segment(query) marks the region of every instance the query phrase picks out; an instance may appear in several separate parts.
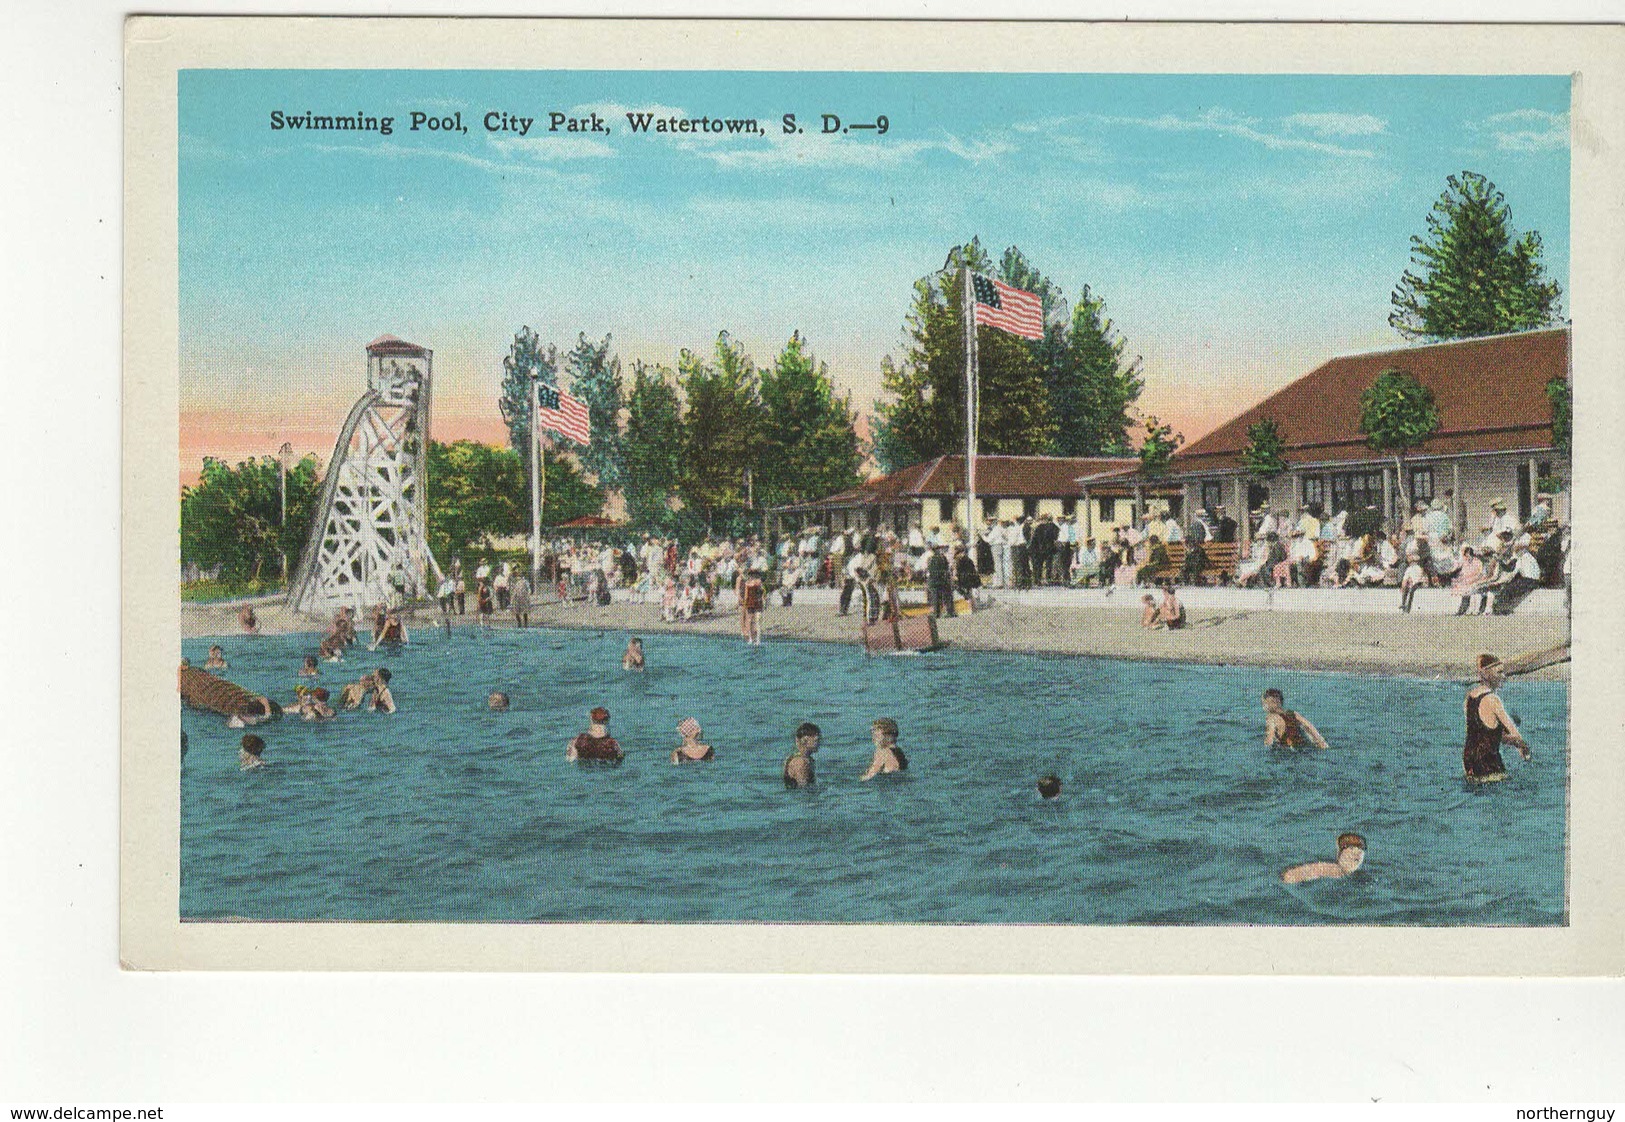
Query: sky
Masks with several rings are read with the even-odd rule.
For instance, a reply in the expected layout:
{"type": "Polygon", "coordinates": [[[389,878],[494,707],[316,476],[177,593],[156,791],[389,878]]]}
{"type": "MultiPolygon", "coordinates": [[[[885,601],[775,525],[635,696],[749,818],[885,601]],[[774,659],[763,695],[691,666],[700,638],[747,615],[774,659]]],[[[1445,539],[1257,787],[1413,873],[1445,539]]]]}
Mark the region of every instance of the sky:
{"type": "Polygon", "coordinates": [[[1448,174],[1484,172],[1507,196],[1515,229],[1540,232],[1547,271],[1567,292],[1569,265],[1568,77],[369,71],[189,71],[181,73],[179,111],[181,482],[193,481],[205,454],[233,460],[272,452],[285,440],[326,460],[346,411],[365,387],[365,344],[386,331],[434,349],[435,439],[506,439],[496,406],[502,359],[523,324],[561,348],[608,334],[628,371],[634,359],[674,365],[680,349],[709,349],[726,329],[764,366],[798,329],[864,415],[879,395],[882,356],[901,356],[913,281],[941,267],[949,248],[976,235],[996,255],[1012,243],[1071,297],[1088,284],[1144,367],[1143,413],[1160,415],[1192,440],[1332,355],[1401,345],[1387,321],[1390,294],[1448,174]],[[626,113],[760,121],[762,133],[633,133],[626,113]],[[306,113],[394,118],[391,133],[271,127],[306,113]],[[550,113],[607,127],[609,132],[550,130],[550,113]],[[413,112],[454,127],[411,130],[413,112]],[[533,119],[524,136],[500,117],[533,119]],[[825,135],[823,113],[840,117],[841,130],[825,135]],[[846,129],[886,117],[886,131],[846,129]]]}

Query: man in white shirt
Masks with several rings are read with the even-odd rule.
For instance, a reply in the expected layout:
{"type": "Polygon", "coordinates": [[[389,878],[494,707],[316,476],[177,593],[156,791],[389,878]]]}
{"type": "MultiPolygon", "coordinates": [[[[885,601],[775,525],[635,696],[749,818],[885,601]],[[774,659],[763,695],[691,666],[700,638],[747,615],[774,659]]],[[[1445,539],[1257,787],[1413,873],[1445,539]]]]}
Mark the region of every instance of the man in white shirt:
{"type": "Polygon", "coordinates": [[[1540,567],[1533,553],[1531,538],[1526,534],[1518,538],[1515,548],[1513,576],[1496,591],[1491,615],[1510,615],[1527,595],[1540,586],[1542,574],[1540,567]]]}
{"type": "Polygon", "coordinates": [[[1255,533],[1255,538],[1262,539],[1273,533],[1280,535],[1281,531],[1281,525],[1274,513],[1266,508],[1260,508],[1253,513],[1262,515],[1262,519],[1255,533]]]}
{"type": "Polygon", "coordinates": [[[1162,541],[1167,544],[1182,543],[1184,539],[1183,529],[1178,521],[1170,512],[1164,519],[1162,541]]]}
{"type": "Polygon", "coordinates": [[[855,550],[846,563],[843,575],[843,582],[838,607],[838,615],[845,616],[849,610],[852,596],[858,585],[867,575],[873,572],[874,560],[872,555],[855,550]]]}
{"type": "Polygon", "coordinates": [[[1507,505],[1504,499],[1498,498],[1492,502],[1491,507],[1494,516],[1491,525],[1492,534],[1498,535],[1504,532],[1510,533],[1515,539],[1522,529],[1516,518],[1508,514],[1507,505]]]}
{"type": "Polygon", "coordinates": [[[1090,538],[1085,540],[1082,546],[1077,552],[1072,563],[1071,579],[1074,584],[1086,585],[1098,578],[1100,562],[1094,539],[1090,538]]]}
{"type": "Polygon", "coordinates": [[[1005,590],[1013,586],[1011,533],[1014,528],[1009,519],[1004,519],[992,527],[989,539],[994,555],[994,585],[1005,590]]]}

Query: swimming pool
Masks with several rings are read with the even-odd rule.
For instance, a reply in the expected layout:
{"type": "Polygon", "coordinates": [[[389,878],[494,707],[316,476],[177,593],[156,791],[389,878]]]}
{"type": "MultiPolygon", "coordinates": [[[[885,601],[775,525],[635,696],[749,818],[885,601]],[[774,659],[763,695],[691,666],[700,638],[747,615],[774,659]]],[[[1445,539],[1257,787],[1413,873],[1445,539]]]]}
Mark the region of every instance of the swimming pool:
{"type": "MultiPolygon", "coordinates": [[[[1567,683],[1511,682],[1501,692],[1537,754],[1504,782],[1475,789],[1460,779],[1462,686],[1450,682],[947,650],[913,657],[866,658],[856,647],[786,642],[757,647],[709,636],[646,633],[647,673],[620,671],[625,633],[464,629],[423,635],[395,656],[354,648],[344,665],[323,664],[321,682],[332,690],[377,664],[391,667],[398,714],[344,713],[324,724],[288,718],[261,728],[269,767],[239,772],[236,732],[210,713],[182,711],[190,746],[182,766],[180,911],[184,919],[407,921],[711,921],[968,923],[1558,925],[1565,921],[1567,683]],[[1319,726],[1334,750],[1295,754],[1263,749],[1259,694],[1272,684],[1319,726]],[[1363,832],[1371,847],[1364,870],[1349,880],[1283,886],[1282,866],[1332,855],[1342,830],[1363,832]],[[597,703],[608,707],[628,761],[611,768],[567,764],[563,746],[597,703]],[[906,776],[857,782],[872,753],[868,725],[878,715],[897,718],[911,766],[906,776]],[[823,726],[816,789],[786,792],[779,771],[799,721],[823,726]],[[667,761],[679,719],[695,715],[718,753],[714,763],[675,767],[667,761]],[[1059,800],[1041,802],[1034,781],[1051,770],[1065,783],[1059,800]],[[486,711],[491,689],[512,694],[510,712],[486,711]]],[[[230,680],[288,702],[315,636],[188,639],[183,652],[200,666],[212,641],[226,646],[230,680]]]]}

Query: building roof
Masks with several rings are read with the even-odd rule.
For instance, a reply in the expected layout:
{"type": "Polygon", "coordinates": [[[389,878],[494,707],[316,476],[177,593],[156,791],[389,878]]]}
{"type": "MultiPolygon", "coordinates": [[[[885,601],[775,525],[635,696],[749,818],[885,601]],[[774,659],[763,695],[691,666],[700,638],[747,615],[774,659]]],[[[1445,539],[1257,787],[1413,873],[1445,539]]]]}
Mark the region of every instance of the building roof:
{"type": "Polygon", "coordinates": [[[366,349],[370,355],[391,355],[417,357],[424,357],[429,353],[427,348],[403,340],[391,334],[384,334],[368,344],[366,349]]]}
{"type": "Polygon", "coordinates": [[[1367,447],[1359,426],[1359,398],[1381,372],[1392,368],[1407,371],[1433,392],[1441,427],[1413,454],[1422,456],[1543,449],[1552,445],[1551,416],[1545,386],[1549,381],[1569,375],[1570,330],[1563,327],[1335,357],[1176,453],[1170,474],[1185,476],[1240,468],[1240,453],[1248,443],[1246,428],[1262,419],[1276,420],[1286,444],[1285,458],[1293,467],[1384,460],[1388,455],[1367,447]]]}
{"type": "MultiPolygon", "coordinates": [[[[977,494],[986,497],[1072,497],[1081,494],[1079,477],[1130,473],[1139,465],[1136,457],[1067,457],[980,455],[976,457],[977,494]]],[[[919,499],[963,496],[965,488],[965,456],[949,455],[905,467],[887,476],[865,482],[857,488],[810,502],[777,508],[786,511],[911,503],[919,499]]]]}

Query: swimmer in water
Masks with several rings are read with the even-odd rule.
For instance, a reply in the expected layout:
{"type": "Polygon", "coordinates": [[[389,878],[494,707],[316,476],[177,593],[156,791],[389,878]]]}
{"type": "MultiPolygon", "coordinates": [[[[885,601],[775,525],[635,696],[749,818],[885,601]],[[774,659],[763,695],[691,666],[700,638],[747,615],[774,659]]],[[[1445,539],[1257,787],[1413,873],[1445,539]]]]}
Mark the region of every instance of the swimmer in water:
{"type": "Polygon", "coordinates": [[[1354,833],[1344,833],[1337,838],[1338,852],[1335,861],[1317,861],[1300,864],[1282,871],[1281,880],[1290,884],[1319,879],[1337,879],[1347,877],[1361,868],[1366,854],[1366,841],[1361,835],[1354,833]]]}
{"type": "Polygon", "coordinates": [[[318,677],[320,673],[318,660],[316,656],[305,655],[302,666],[298,676],[314,678],[318,677]]]}
{"type": "Polygon", "coordinates": [[[1478,659],[1478,682],[1468,690],[1465,701],[1466,733],[1463,754],[1464,776],[1472,782],[1492,782],[1506,778],[1507,772],[1499,750],[1503,742],[1514,744],[1525,761],[1532,759],[1532,752],[1495,690],[1505,681],[1505,665],[1491,654],[1481,654],[1478,659]]]}
{"type": "Polygon", "coordinates": [[[860,777],[860,781],[868,781],[877,775],[906,771],[908,767],[907,757],[897,744],[899,732],[897,724],[892,718],[880,718],[872,723],[872,737],[875,748],[871,763],[867,771],[860,777]]]}
{"type": "Polygon", "coordinates": [[[693,762],[702,762],[711,761],[715,758],[712,746],[701,741],[702,729],[697,720],[688,716],[680,722],[677,729],[682,739],[680,744],[671,754],[671,763],[675,765],[693,762]]]}
{"type": "Polygon", "coordinates": [[[609,711],[600,705],[590,712],[590,722],[588,731],[577,735],[568,743],[566,757],[569,761],[595,762],[620,762],[624,757],[617,741],[608,734],[609,711]]]}
{"type": "Polygon", "coordinates": [[[245,604],[239,614],[240,626],[245,633],[255,634],[259,632],[260,626],[252,607],[245,604]]]}
{"type": "Polygon", "coordinates": [[[227,726],[233,728],[242,728],[252,726],[272,719],[280,713],[279,707],[265,696],[257,696],[244,703],[243,707],[227,719],[227,726]]]}
{"type": "Polygon", "coordinates": [[[795,735],[795,751],[784,763],[782,777],[786,788],[798,788],[814,786],[816,781],[813,757],[820,745],[821,731],[817,725],[810,722],[805,722],[797,728],[795,735]]]}
{"type": "Polygon", "coordinates": [[[381,667],[374,674],[375,686],[373,692],[373,699],[370,707],[374,712],[395,713],[396,707],[388,684],[391,679],[391,672],[386,668],[381,667]]]}
{"type": "Polygon", "coordinates": [[[507,712],[510,706],[510,698],[505,692],[495,691],[489,695],[487,703],[489,710],[495,712],[507,712]]]}
{"type": "Polygon", "coordinates": [[[645,669],[645,657],[642,639],[635,637],[630,638],[622,659],[623,670],[634,670],[641,671],[645,669]]]}
{"type": "Polygon", "coordinates": [[[213,645],[209,648],[208,657],[204,665],[204,669],[211,670],[223,670],[230,666],[224,656],[223,649],[220,645],[213,645]]]}
{"type": "Polygon", "coordinates": [[[1315,726],[1303,714],[1284,709],[1284,694],[1280,689],[1272,687],[1263,692],[1263,707],[1266,713],[1265,746],[1296,750],[1311,745],[1320,749],[1330,748],[1328,744],[1315,726]]]}
{"type": "Polygon", "coordinates": [[[328,703],[331,694],[325,688],[300,686],[296,689],[298,713],[304,720],[326,720],[334,717],[335,712],[328,703]]]}
{"type": "Polygon", "coordinates": [[[239,757],[240,770],[251,770],[265,766],[263,755],[265,744],[262,738],[254,734],[245,734],[241,741],[239,757]]]}
{"type": "Polygon", "coordinates": [[[372,672],[362,676],[359,680],[345,685],[340,692],[340,702],[343,709],[350,710],[358,709],[367,695],[373,692],[376,687],[376,672],[372,672]]]}
{"type": "Polygon", "coordinates": [[[1037,785],[1038,792],[1044,800],[1053,800],[1059,796],[1061,789],[1061,781],[1057,776],[1050,774],[1039,779],[1037,785]]]}

